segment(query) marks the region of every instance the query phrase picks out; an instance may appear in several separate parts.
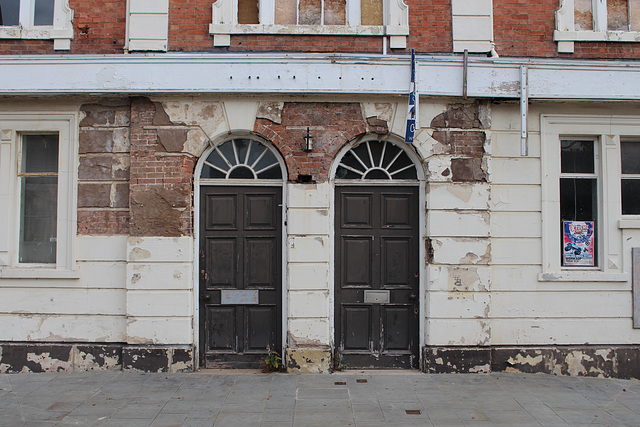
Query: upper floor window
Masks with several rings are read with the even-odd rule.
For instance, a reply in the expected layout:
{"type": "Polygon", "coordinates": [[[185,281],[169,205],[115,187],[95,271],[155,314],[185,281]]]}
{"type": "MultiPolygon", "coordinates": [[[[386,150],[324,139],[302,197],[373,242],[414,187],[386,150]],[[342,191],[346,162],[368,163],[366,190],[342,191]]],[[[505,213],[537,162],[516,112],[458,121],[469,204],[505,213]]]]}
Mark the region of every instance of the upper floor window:
{"type": "Polygon", "coordinates": [[[214,45],[219,46],[230,45],[230,34],[318,34],[380,36],[391,36],[391,48],[406,48],[406,37],[409,33],[408,18],[408,9],[402,0],[385,2],[384,0],[217,0],[213,5],[213,16],[210,32],[214,37],[214,45]]]}
{"type": "Polygon", "coordinates": [[[68,0],[0,0],[0,38],[15,39],[54,39],[54,50],[70,50],[70,41],[73,37],[73,29],[72,25],[73,13],[69,7],[68,0]]]}
{"type": "Polygon", "coordinates": [[[35,0],[31,1],[9,0],[0,0],[0,25],[5,26],[21,26],[27,28],[34,26],[49,26],[53,25],[54,0],[35,0]]]}
{"type": "Polygon", "coordinates": [[[559,42],[559,52],[573,52],[573,41],[607,41],[630,42],[638,41],[640,29],[640,0],[561,0],[561,7],[556,14],[556,29],[553,39],[559,42]]]}

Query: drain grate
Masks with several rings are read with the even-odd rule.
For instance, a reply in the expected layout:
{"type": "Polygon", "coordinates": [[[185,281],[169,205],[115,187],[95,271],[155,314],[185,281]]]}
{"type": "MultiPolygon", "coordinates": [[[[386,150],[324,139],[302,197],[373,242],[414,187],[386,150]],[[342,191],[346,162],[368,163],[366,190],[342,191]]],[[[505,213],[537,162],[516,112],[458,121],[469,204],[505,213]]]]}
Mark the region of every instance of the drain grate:
{"type": "Polygon", "coordinates": [[[421,414],[421,410],[415,409],[407,409],[405,411],[407,415],[419,415],[421,414]]]}
{"type": "Polygon", "coordinates": [[[356,379],[356,382],[359,383],[366,383],[369,381],[366,379],[356,379]]]}
{"type": "Polygon", "coordinates": [[[337,381],[333,383],[335,384],[333,385],[346,385],[346,381],[337,381]]]}

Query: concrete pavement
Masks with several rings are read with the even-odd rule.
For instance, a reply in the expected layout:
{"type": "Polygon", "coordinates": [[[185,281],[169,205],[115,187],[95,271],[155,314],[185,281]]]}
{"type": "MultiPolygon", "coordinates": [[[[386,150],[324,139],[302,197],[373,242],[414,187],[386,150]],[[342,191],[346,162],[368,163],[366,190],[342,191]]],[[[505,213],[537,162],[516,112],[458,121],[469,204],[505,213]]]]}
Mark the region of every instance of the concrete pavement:
{"type": "Polygon", "coordinates": [[[0,426],[199,426],[491,426],[640,426],[640,381],[592,378],[558,377],[542,374],[424,374],[416,372],[350,371],[328,375],[309,375],[240,373],[227,371],[172,374],[103,371],[75,373],[0,374],[0,426]]]}

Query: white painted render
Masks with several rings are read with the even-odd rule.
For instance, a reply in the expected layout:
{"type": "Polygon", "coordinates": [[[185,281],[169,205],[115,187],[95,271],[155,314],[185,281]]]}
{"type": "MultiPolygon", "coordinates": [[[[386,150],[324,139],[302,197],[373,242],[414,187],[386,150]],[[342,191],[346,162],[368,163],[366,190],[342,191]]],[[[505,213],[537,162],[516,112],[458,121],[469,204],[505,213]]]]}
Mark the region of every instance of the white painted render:
{"type": "MultiPolygon", "coordinates": [[[[623,128],[630,135],[639,135],[640,108],[630,103],[559,103],[544,101],[531,103],[529,114],[529,157],[520,156],[519,106],[516,101],[492,105],[487,158],[488,183],[456,183],[442,173],[451,166],[451,156],[432,136],[431,120],[460,99],[421,99],[421,129],[417,135],[416,160],[426,171],[421,212],[426,237],[430,239],[434,259],[424,263],[422,278],[422,343],[426,345],[465,345],[640,344],[640,330],[632,330],[630,260],[631,248],[640,246],[640,219],[623,217],[614,210],[606,218],[615,238],[607,239],[603,271],[546,271],[543,262],[555,245],[545,232],[543,218],[554,221],[547,210],[545,181],[551,173],[544,158],[557,141],[552,135],[581,134],[612,135],[603,142],[612,148],[607,169],[614,176],[616,145],[623,128]],[[600,128],[592,131],[565,119],[569,126],[549,131],[544,118],[578,118],[600,128]]],[[[125,237],[81,236],[74,239],[77,278],[7,278],[5,267],[0,267],[0,341],[126,342],[133,344],[197,344],[198,323],[196,238],[125,237]]],[[[333,343],[333,182],[313,184],[285,184],[286,237],[283,244],[285,304],[283,322],[288,346],[301,348],[328,347],[333,343]]],[[[221,95],[212,100],[179,95],[161,99],[171,119],[193,127],[203,139],[194,139],[188,151],[200,156],[211,140],[221,140],[229,130],[252,126],[259,102],[273,99],[263,95],[247,98],[221,95]],[[201,116],[205,110],[214,112],[211,116],[201,116]]],[[[395,133],[401,133],[405,106],[393,96],[365,97],[363,112],[387,119],[395,133]]],[[[0,165],[11,163],[8,145],[0,135],[0,165]]],[[[309,100],[289,95],[288,100],[309,100]]]]}

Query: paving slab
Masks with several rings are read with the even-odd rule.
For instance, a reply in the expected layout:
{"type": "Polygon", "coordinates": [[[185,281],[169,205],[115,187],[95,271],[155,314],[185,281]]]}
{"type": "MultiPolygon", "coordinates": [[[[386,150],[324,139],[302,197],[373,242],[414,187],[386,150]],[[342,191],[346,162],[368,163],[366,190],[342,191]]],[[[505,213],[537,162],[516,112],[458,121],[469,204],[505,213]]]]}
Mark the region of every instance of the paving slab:
{"type": "Polygon", "coordinates": [[[189,427],[236,426],[368,426],[554,426],[600,425],[640,427],[640,381],[593,378],[560,377],[538,374],[425,374],[417,372],[361,371],[354,370],[327,375],[264,374],[259,372],[221,371],[206,370],[194,373],[167,374],[162,373],[111,372],[0,374],[0,426],[54,426],[147,427],[185,426],[189,427]]]}

